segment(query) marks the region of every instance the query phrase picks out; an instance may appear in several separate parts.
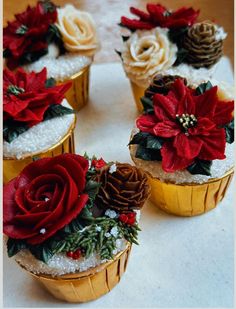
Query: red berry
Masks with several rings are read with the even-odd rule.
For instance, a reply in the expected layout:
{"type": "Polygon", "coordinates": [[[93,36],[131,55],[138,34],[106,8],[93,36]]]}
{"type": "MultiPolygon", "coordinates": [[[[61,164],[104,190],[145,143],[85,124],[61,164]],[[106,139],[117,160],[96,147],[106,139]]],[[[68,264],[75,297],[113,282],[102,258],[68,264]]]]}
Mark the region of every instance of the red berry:
{"type": "Polygon", "coordinates": [[[72,258],[75,260],[79,259],[80,257],[81,256],[75,253],[74,252],[72,258]]]}
{"type": "Polygon", "coordinates": [[[82,250],[78,249],[73,253],[80,256],[81,256],[81,251],[82,250]]]}
{"type": "Polygon", "coordinates": [[[126,215],[130,218],[136,218],[136,213],[135,212],[131,212],[126,215]]]}
{"type": "Polygon", "coordinates": [[[119,216],[119,220],[124,223],[127,223],[128,219],[128,216],[126,214],[122,214],[119,216]]]}
{"type": "Polygon", "coordinates": [[[103,158],[98,159],[100,160],[92,160],[91,165],[92,166],[98,169],[99,169],[105,166],[106,164],[106,163],[103,159],[103,158]]]}
{"type": "Polygon", "coordinates": [[[68,258],[69,257],[72,258],[73,256],[73,252],[72,251],[68,251],[66,254],[68,258]]]}
{"type": "Polygon", "coordinates": [[[133,217],[130,217],[127,222],[127,224],[132,225],[134,224],[136,220],[135,221],[135,217],[131,218],[133,217]]]}

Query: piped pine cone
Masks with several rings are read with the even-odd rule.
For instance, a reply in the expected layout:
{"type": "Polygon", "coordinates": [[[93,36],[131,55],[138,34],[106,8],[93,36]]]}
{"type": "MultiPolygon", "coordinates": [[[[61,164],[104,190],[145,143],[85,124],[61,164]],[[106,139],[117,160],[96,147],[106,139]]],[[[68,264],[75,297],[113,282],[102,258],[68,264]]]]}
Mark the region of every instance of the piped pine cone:
{"type": "Polygon", "coordinates": [[[150,85],[145,91],[145,97],[152,99],[153,96],[158,93],[160,94],[167,95],[170,89],[172,84],[174,83],[176,79],[182,79],[184,82],[186,86],[187,84],[187,80],[184,78],[180,76],[176,75],[172,76],[173,75],[167,75],[157,74],[153,79],[150,85]]]}
{"type": "Polygon", "coordinates": [[[191,65],[196,68],[204,67],[208,68],[212,66],[219,60],[223,53],[223,39],[218,37],[217,33],[219,30],[218,26],[210,22],[203,22],[201,23],[197,23],[188,29],[188,31],[183,40],[183,48],[188,51],[185,61],[191,65]]]}
{"type": "Polygon", "coordinates": [[[148,184],[148,179],[146,174],[141,170],[129,164],[116,163],[116,171],[112,172],[109,166],[107,166],[101,169],[95,180],[102,184],[97,195],[95,203],[100,207],[104,209],[112,209],[123,213],[131,211],[135,209],[141,209],[143,206],[150,193],[150,188],[148,184]]]}

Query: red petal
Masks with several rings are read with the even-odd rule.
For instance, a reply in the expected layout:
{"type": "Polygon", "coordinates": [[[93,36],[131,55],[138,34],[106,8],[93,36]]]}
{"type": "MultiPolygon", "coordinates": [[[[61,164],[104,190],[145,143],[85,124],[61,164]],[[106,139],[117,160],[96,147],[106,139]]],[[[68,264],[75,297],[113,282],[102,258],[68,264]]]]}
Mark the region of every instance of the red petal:
{"type": "Polygon", "coordinates": [[[161,149],[162,161],[162,167],[164,171],[170,173],[170,172],[174,172],[178,170],[182,170],[184,169],[193,163],[193,160],[190,160],[183,157],[179,157],[177,154],[176,150],[173,146],[171,141],[169,142],[165,142],[161,149]]]}
{"type": "Polygon", "coordinates": [[[161,121],[169,120],[173,120],[176,118],[178,102],[176,98],[170,98],[168,95],[166,96],[160,94],[156,94],[153,96],[154,110],[155,114],[158,120],[161,121]]]}
{"type": "Polygon", "coordinates": [[[223,101],[218,101],[216,106],[215,113],[213,117],[215,124],[219,126],[222,126],[229,123],[233,118],[234,102],[235,101],[227,101],[229,102],[223,101]]]}
{"type": "Polygon", "coordinates": [[[142,29],[145,30],[149,30],[155,27],[156,26],[149,22],[145,22],[133,19],[130,19],[126,17],[122,16],[121,19],[121,24],[126,27],[132,30],[142,29]]]}
{"type": "Polygon", "coordinates": [[[146,13],[136,8],[132,7],[130,7],[130,12],[133,14],[138,16],[143,21],[150,21],[150,17],[149,14],[146,13]]]}
{"type": "Polygon", "coordinates": [[[191,160],[197,157],[199,154],[201,150],[203,142],[202,141],[199,137],[193,136],[187,136],[183,133],[181,133],[174,138],[173,146],[175,147],[177,154],[179,157],[183,157],[189,160],[191,160]]]}
{"type": "Polygon", "coordinates": [[[174,122],[170,121],[164,121],[164,122],[156,124],[154,128],[153,129],[153,133],[157,136],[163,137],[165,138],[169,138],[178,135],[180,132],[180,128],[178,124],[174,122]]]}
{"type": "Polygon", "coordinates": [[[194,96],[195,103],[196,105],[196,112],[195,116],[199,117],[199,116],[207,118],[212,118],[215,112],[217,101],[217,86],[216,86],[206,91],[201,95],[197,96],[194,96]]]}
{"type": "Polygon", "coordinates": [[[17,212],[17,207],[15,201],[16,183],[16,177],[9,182],[3,186],[3,226],[4,224],[4,223],[9,222],[13,219],[17,212]]]}
{"type": "Polygon", "coordinates": [[[202,139],[203,143],[201,151],[199,155],[199,159],[206,160],[225,159],[225,150],[226,142],[225,131],[224,129],[220,129],[214,128],[216,129],[212,130],[210,135],[208,136],[202,136],[202,139]]]}
{"type": "Polygon", "coordinates": [[[153,127],[157,124],[157,120],[155,116],[153,115],[141,115],[136,121],[136,125],[140,130],[144,132],[153,133],[153,127]]]}
{"type": "Polygon", "coordinates": [[[76,218],[83,208],[87,202],[88,198],[88,194],[82,194],[79,198],[78,202],[75,205],[69,212],[66,212],[64,216],[50,227],[47,229],[45,234],[39,234],[36,236],[28,240],[28,243],[34,245],[41,243],[47,239],[48,238],[54,235],[58,230],[62,229],[65,225],[69,224],[72,220],[76,218]]]}

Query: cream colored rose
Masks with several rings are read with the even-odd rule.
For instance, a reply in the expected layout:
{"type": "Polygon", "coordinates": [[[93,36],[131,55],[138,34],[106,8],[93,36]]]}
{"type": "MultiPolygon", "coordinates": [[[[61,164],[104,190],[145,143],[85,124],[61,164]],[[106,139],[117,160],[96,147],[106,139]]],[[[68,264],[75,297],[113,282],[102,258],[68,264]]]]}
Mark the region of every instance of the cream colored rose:
{"type": "Polygon", "coordinates": [[[139,30],[133,33],[129,39],[125,42],[124,46],[124,50],[122,52],[122,56],[124,68],[127,75],[130,79],[138,85],[143,87],[147,87],[153,76],[157,73],[167,69],[173,65],[176,59],[177,50],[177,46],[171,42],[168,38],[168,30],[166,29],[158,27],[150,31],[141,31],[139,30]]]}
{"type": "Polygon", "coordinates": [[[70,52],[79,52],[90,55],[94,54],[98,46],[98,40],[96,31],[96,27],[94,21],[92,17],[89,13],[81,11],[77,9],[72,5],[67,5],[64,7],[58,9],[58,19],[56,24],[60,31],[64,44],[65,48],[70,52]]]}

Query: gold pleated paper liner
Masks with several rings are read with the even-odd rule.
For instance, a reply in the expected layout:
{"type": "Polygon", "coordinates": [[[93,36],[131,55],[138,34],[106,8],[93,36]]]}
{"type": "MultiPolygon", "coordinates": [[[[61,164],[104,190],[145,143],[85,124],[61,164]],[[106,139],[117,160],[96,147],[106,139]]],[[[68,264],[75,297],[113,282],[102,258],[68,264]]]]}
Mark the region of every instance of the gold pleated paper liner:
{"type": "Polygon", "coordinates": [[[131,87],[133,94],[134,99],[138,110],[141,114],[143,111],[143,107],[141,103],[140,98],[144,96],[144,91],[145,93],[146,88],[141,87],[136,84],[130,80],[131,87]]]}
{"type": "Polygon", "coordinates": [[[78,111],[84,107],[87,104],[89,95],[89,84],[90,66],[87,66],[79,72],[73,75],[70,79],[57,82],[59,83],[59,84],[63,82],[63,83],[67,81],[72,81],[72,85],[70,89],[66,92],[65,96],[67,100],[74,110],[78,111]]]}
{"type": "Polygon", "coordinates": [[[26,166],[33,161],[38,158],[51,157],[65,153],[75,153],[74,136],[74,130],[76,122],[76,116],[75,119],[73,123],[70,127],[68,131],[60,141],[51,147],[47,150],[43,152],[38,153],[34,153],[30,155],[28,155],[20,159],[14,158],[10,158],[4,157],[3,160],[3,183],[6,183],[19,174],[23,169],[26,166]]]}
{"type": "Polygon", "coordinates": [[[30,273],[36,280],[40,281],[43,285],[55,298],[72,303],[78,303],[87,302],[98,298],[112,290],[119,282],[123,274],[126,270],[127,265],[132,245],[128,244],[125,250],[116,255],[113,260],[107,262],[83,272],[82,272],[54,277],[47,275],[37,275],[30,272],[30,273]]]}
{"type": "Polygon", "coordinates": [[[166,212],[172,214],[179,216],[194,216],[198,215],[203,214],[215,208],[217,205],[224,197],[231,181],[233,177],[233,168],[220,178],[212,179],[204,183],[200,184],[180,184],[166,183],[161,181],[157,178],[153,177],[149,174],[149,180],[151,187],[151,195],[150,200],[161,209],[166,212]]]}

